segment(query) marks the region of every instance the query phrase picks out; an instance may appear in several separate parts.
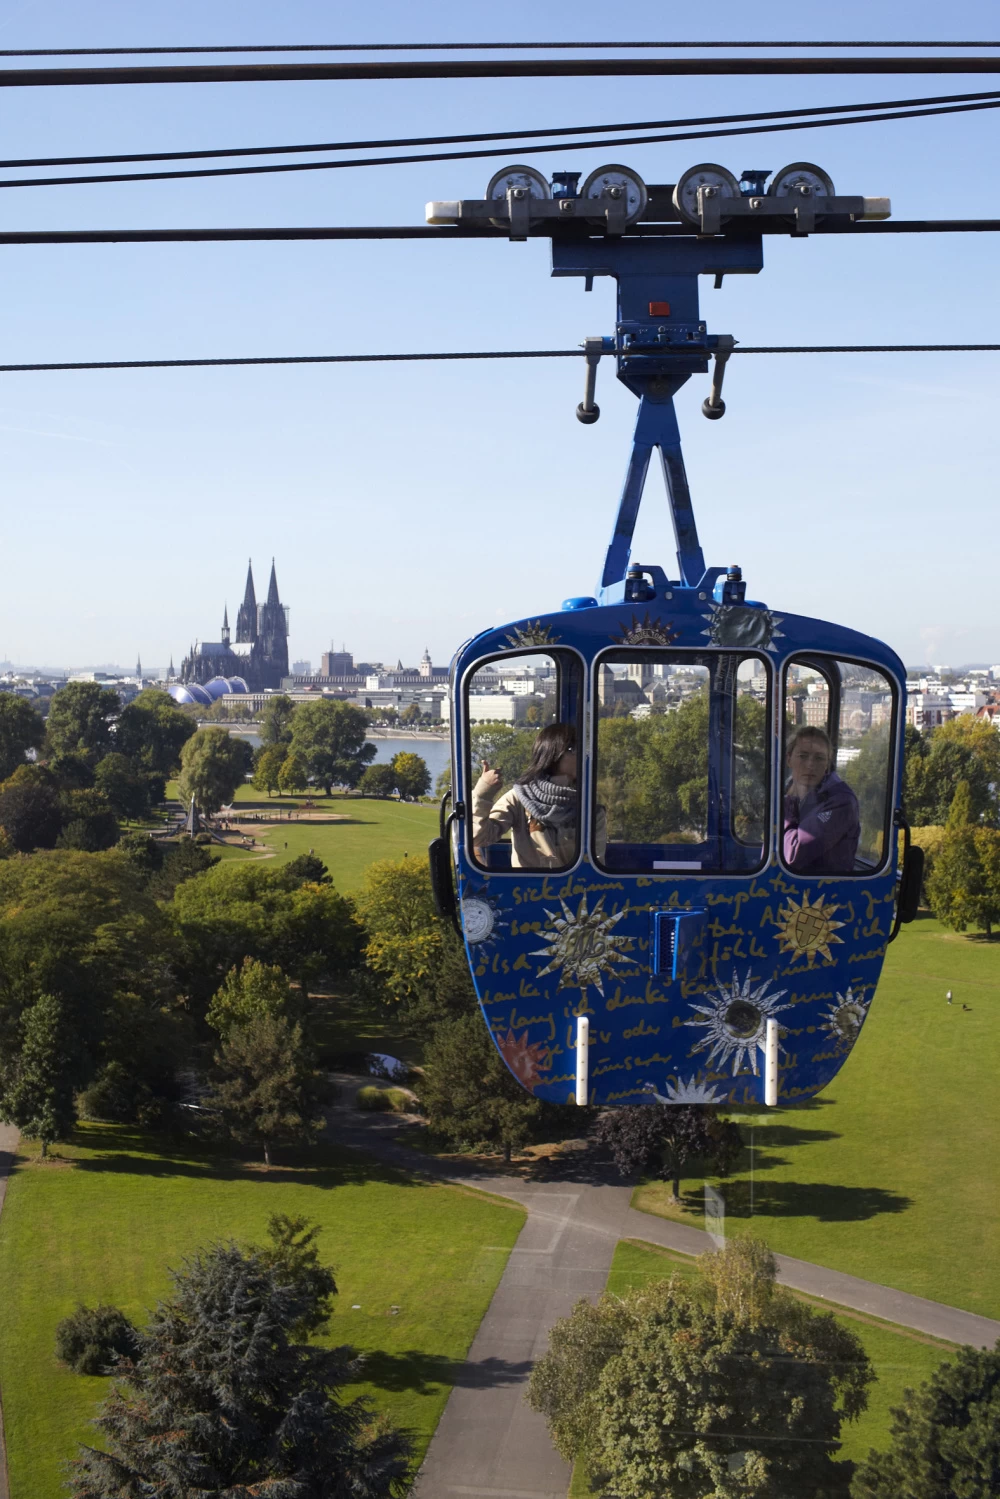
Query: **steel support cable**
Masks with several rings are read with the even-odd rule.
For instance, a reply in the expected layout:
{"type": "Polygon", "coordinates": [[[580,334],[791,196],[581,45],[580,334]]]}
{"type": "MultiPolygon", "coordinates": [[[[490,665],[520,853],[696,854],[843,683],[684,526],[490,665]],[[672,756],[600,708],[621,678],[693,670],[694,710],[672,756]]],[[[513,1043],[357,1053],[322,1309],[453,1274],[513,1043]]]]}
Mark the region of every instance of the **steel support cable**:
{"type": "Polygon", "coordinates": [[[776,124],[745,126],[693,132],[677,132],[605,138],[599,140],[532,143],[464,151],[420,153],[341,160],[259,164],[250,166],[206,168],[129,173],[109,173],[21,179],[0,179],[0,189],[194,179],[273,174],[482,159],[510,156],[515,149],[520,155],[572,150],[605,148],[771,134],[791,131],[974,112],[1000,108],[1000,95],[987,102],[912,110],[899,110],[830,119],[795,120],[776,124]]]}
{"type": "Polygon", "coordinates": [[[90,86],[164,84],[451,79],[674,76],[768,76],[968,74],[1000,72],[1000,58],[986,56],[936,57],[858,57],[764,58],[604,58],[527,60],[397,61],[219,64],[144,65],[120,67],[0,69],[0,87],[90,86]]]}
{"type": "MultiPolygon", "coordinates": [[[[388,354],[368,354],[240,357],[4,364],[0,365],[0,373],[43,372],[61,372],[98,370],[240,366],[428,362],[520,359],[585,358],[583,349],[562,350],[473,351],[388,354]]],[[[1000,351],[1000,344],[847,345],[797,346],[737,346],[732,353],[752,355],[885,353],[967,352],[1000,351]]]]}
{"type": "Polygon", "coordinates": [[[852,114],[862,111],[965,103],[998,98],[999,90],[863,102],[852,104],[651,121],[609,123],[592,126],[552,127],[542,129],[320,143],[208,150],[37,158],[0,160],[0,170],[56,166],[125,164],[136,162],[210,159],[233,157],[393,148],[495,141],[519,141],[568,135],[583,136],[608,131],[662,130],[693,126],[802,118],[827,114],[852,114]]]}
{"type": "MultiPolygon", "coordinates": [[[[328,241],[421,240],[440,243],[489,239],[509,239],[507,229],[454,226],[394,225],[386,226],[275,226],[230,228],[23,230],[0,231],[0,246],[29,245],[179,243],[282,241],[328,241]]],[[[896,220],[822,224],[811,233],[818,235],[863,235],[927,233],[984,233],[1000,231],[1000,219],[974,220],[896,220]]],[[[679,223],[634,224],[623,239],[690,237],[694,231],[691,225],[679,223]]],[[[530,236],[538,239],[552,237],[548,230],[530,236]]],[[[797,237],[791,228],[775,232],[797,237]]],[[[598,242],[604,236],[584,236],[598,242]]]]}
{"type": "Polygon", "coordinates": [[[786,49],[831,49],[835,47],[866,49],[880,47],[902,49],[1000,48],[1000,41],[978,40],[755,40],[733,41],[707,40],[641,41],[474,42],[253,44],[243,45],[27,49],[0,49],[0,57],[117,56],[309,52],[372,52],[582,50],[715,50],[730,48],[739,50],[786,49]]]}

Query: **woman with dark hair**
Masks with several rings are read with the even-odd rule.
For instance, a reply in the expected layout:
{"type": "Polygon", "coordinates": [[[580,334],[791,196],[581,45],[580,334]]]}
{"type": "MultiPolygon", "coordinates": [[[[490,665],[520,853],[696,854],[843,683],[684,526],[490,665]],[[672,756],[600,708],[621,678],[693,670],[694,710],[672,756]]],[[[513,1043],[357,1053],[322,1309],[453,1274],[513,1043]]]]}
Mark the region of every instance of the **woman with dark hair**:
{"type": "MultiPolygon", "coordinates": [[[[578,845],[577,741],[574,725],[554,723],[541,730],[534,741],[530,762],[511,790],[497,797],[503,782],[500,772],[484,760],[481,774],[472,792],[473,844],[477,852],[511,834],[511,867],[537,869],[566,867],[576,861],[578,845]]],[[[599,808],[597,836],[603,842],[603,819],[599,808]]]]}
{"type": "Polygon", "coordinates": [[[860,838],[860,822],[858,802],[854,790],[833,771],[834,756],[832,743],[824,728],[804,725],[791,733],[786,746],[787,776],[784,801],[783,851],[786,863],[795,872],[813,874],[843,874],[853,872],[860,838]]]}

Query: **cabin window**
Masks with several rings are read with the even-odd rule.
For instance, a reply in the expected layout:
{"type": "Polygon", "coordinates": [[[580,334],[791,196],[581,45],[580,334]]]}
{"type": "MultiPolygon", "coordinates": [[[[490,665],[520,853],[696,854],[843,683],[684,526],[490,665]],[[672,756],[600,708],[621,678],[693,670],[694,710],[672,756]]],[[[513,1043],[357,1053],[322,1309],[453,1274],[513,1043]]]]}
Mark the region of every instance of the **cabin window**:
{"type": "Polygon", "coordinates": [[[469,844],[473,861],[489,871],[566,869],[576,862],[580,845],[580,812],[578,782],[583,665],[573,652],[509,654],[482,664],[467,680],[464,701],[469,787],[469,844]]]}
{"type": "Polygon", "coordinates": [[[791,871],[803,875],[868,875],[883,865],[890,850],[897,693],[894,684],[881,670],[867,664],[815,656],[802,656],[791,660],[785,668],[782,823],[782,859],[791,871]]]}
{"type": "Polygon", "coordinates": [[[595,664],[595,720],[596,732],[592,847],[596,861],[609,872],[703,874],[750,872],[766,863],[769,851],[768,823],[769,667],[760,656],[730,652],[625,651],[607,653],[595,664]]]}

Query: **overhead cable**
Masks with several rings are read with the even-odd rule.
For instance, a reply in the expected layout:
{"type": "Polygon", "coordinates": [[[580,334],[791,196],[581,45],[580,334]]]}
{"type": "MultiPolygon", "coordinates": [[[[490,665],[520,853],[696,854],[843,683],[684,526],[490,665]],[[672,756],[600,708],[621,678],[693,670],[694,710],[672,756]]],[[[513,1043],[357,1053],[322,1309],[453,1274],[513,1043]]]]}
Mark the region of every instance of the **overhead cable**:
{"type": "MultiPolygon", "coordinates": [[[[0,230],[0,246],[31,245],[182,243],[281,241],[331,241],[420,240],[441,244],[468,240],[509,239],[508,230],[490,227],[434,226],[418,224],[378,226],[326,226],[198,227],[158,229],[0,230]]],[[[813,233],[819,235],[862,235],[933,233],[988,233],[1000,231],[1000,219],[896,220],[845,223],[820,221],[813,233]]],[[[689,223],[635,223],[625,234],[626,239],[690,236],[694,231],[689,223]]],[[[550,238],[550,231],[534,233],[529,228],[529,237],[550,238]]],[[[791,229],[776,232],[794,234],[791,229]]],[[[595,243],[604,236],[594,235],[595,243]]]]}
{"type": "Polygon", "coordinates": [[[141,65],[120,67],[0,69],[0,87],[88,86],[165,84],[448,79],[674,76],[778,76],[1000,73],[1000,59],[988,56],[822,57],[631,58],[452,60],[221,64],[141,65]]]}
{"type": "MultiPolygon", "coordinates": [[[[428,362],[523,359],[585,358],[583,349],[563,350],[474,351],[386,354],[271,356],[43,363],[1,364],[0,373],[44,372],[160,368],[182,368],[238,366],[428,362]]],[[[912,345],[736,346],[731,353],[752,355],[957,352],[1000,351],[1000,344],[916,344],[912,345]]]]}
{"type": "Polygon", "coordinates": [[[999,48],[1000,40],[765,40],[722,41],[703,40],[641,41],[472,42],[252,44],[242,45],[131,47],[41,49],[0,49],[0,57],[114,56],[242,54],[321,52],[372,52],[582,50],[715,50],[730,48],[739,50],[786,49],[871,49],[875,48],[912,49],[999,48]]]}
{"type": "Polygon", "coordinates": [[[227,158],[233,157],[374,149],[495,141],[510,141],[569,135],[580,136],[609,131],[661,130],[706,125],[789,119],[828,114],[852,114],[859,111],[955,104],[995,99],[1000,91],[991,91],[875,101],[808,108],[647,121],[609,123],[592,126],[579,126],[418,137],[395,138],[274,146],[227,148],[208,150],[27,158],[0,160],[0,169],[227,158]]]}
{"type": "Polygon", "coordinates": [[[285,173],[495,158],[511,155],[515,149],[521,155],[572,150],[606,148],[657,143],[669,143],[775,133],[991,110],[1000,107],[1000,96],[994,95],[989,102],[864,114],[827,119],[796,120],[779,123],[687,132],[656,133],[647,135],[611,137],[585,141],[542,142],[462,151],[419,153],[338,160],[259,164],[239,167],[192,168],[183,170],[93,174],[53,177],[0,179],[0,189],[196,179],[285,173]]]}

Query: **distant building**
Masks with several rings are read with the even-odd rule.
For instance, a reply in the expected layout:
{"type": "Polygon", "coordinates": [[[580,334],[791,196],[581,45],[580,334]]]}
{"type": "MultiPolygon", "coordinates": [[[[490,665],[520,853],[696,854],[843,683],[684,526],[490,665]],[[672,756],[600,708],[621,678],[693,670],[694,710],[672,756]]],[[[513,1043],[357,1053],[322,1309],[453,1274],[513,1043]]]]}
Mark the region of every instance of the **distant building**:
{"type": "Polygon", "coordinates": [[[227,606],[224,610],[220,641],[194,645],[182,662],[179,676],[181,684],[205,685],[214,680],[239,679],[247,690],[254,692],[279,688],[289,673],[288,646],[288,610],[280,602],[273,559],[267,599],[264,604],[257,605],[251,563],[248,572],[244,599],[237,614],[235,650],[231,641],[227,606]]]}
{"type": "Polygon", "coordinates": [[[310,661],[306,660],[301,660],[293,663],[292,668],[292,674],[296,676],[302,676],[307,677],[311,675],[312,669],[312,665],[310,661]]]}

